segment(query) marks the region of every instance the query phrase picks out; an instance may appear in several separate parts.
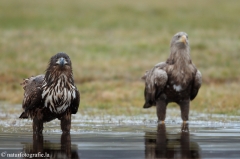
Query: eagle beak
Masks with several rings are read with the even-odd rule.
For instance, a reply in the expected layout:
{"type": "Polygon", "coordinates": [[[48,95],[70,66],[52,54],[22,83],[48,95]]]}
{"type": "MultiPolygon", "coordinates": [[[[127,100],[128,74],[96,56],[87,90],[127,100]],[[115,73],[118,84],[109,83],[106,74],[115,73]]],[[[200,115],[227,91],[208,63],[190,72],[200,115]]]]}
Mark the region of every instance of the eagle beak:
{"type": "Polygon", "coordinates": [[[186,46],[186,43],[187,39],[185,35],[183,35],[182,37],[181,35],[180,42],[183,42],[186,46]]]}
{"type": "Polygon", "coordinates": [[[63,66],[68,63],[67,62],[65,59],[66,58],[61,57],[61,59],[60,57],[56,63],[62,67],[63,66]]]}

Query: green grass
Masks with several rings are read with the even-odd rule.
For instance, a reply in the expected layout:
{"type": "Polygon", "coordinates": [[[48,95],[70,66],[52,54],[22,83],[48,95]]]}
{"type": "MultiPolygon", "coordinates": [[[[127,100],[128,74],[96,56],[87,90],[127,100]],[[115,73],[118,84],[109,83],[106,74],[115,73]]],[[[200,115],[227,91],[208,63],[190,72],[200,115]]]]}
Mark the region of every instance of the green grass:
{"type": "Polygon", "coordinates": [[[86,1],[74,1],[68,2],[61,0],[45,1],[14,1],[1,0],[0,6],[0,100],[12,103],[22,103],[23,91],[19,84],[23,78],[44,73],[51,56],[58,52],[66,52],[72,58],[74,77],[81,94],[81,109],[95,108],[118,115],[121,107],[125,110],[130,109],[126,113],[132,115],[130,107],[142,109],[144,84],[139,80],[144,72],[160,61],[165,61],[169,53],[169,44],[172,36],[179,31],[186,31],[189,35],[192,59],[203,75],[203,85],[196,100],[192,104],[192,109],[200,112],[221,113],[240,115],[240,95],[239,91],[240,87],[240,42],[240,18],[239,1],[208,0],[196,1],[187,0],[181,1],[157,1],[153,0],[147,1],[140,0],[122,1],[118,0],[86,1]]]}

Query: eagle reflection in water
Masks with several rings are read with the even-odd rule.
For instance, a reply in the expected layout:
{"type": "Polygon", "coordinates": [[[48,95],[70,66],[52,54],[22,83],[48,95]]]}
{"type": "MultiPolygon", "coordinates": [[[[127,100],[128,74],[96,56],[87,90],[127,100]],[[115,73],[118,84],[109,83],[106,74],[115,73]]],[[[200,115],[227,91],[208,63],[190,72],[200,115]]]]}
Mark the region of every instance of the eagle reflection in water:
{"type": "Polygon", "coordinates": [[[167,134],[165,124],[159,124],[157,128],[157,132],[146,132],[145,137],[145,158],[149,159],[164,158],[170,159],[171,158],[184,158],[199,159],[200,157],[200,149],[199,145],[195,142],[190,141],[188,126],[188,124],[183,124],[181,130],[180,137],[179,139],[179,134],[167,134]]]}
{"type": "Polygon", "coordinates": [[[24,158],[37,158],[41,159],[45,158],[58,159],[79,159],[78,150],[77,145],[72,145],[71,142],[71,136],[70,134],[62,133],[61,138],[61,143],[51,142],[47,140],[44,140],[44,138],[42,134],[33,134],[33,139],[32,143],[24,143],[23,151],[25,154],[29,154],[30,155],[24,158]],[[37,155],[40,154],[38,157],[32,157],[31,154],[33,155],[37,155]],[[40,155],[44,155],[44,157],[40,156],[40,155]]]}

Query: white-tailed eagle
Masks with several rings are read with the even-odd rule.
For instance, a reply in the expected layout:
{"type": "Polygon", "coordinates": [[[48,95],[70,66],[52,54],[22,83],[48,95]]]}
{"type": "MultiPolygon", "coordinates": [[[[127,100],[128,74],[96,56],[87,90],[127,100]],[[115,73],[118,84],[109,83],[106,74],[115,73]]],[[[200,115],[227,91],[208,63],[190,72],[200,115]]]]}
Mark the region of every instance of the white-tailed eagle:
{"type": "Polygon", "coordinates": [[[45,75],[40,75],[28,78],[24,80],[22,84],[24,90],[24,96],[22,106],[24,110],[19,118],[29,118],[33,119],[33,132],[38,133],[42,133],[43,127],[43,122],[48,122],[56,118],[61,119],[61,128],[63,132],[68,133],[71,127],[71,114],[75,114],[77,113],[80,101],[80,94],[77,88],[74,83],[71,61],[69,57],[66,53],[58,53],[51,58],[45,75]]]}
{"type": "Polygon", "coordinates": [[[156,106],[157,112],[158,121],[164,122],[166,115],[166,108],[169,102],[173,102],[177,103],[180,107],[181,111],[181,117],[184,122],[188,120],[189,115],[189,111],[190,101],[194,99],[198,93],[198,91],[201,86],[202,80],[202,76],[199,70],[195,66],[192,62],[190,55],[190,49],[189,45],[188,36],[185,32],[179,32],[173,36],[170,46],[170,53],[169,57],[165,62],[161,62],[157,64],[150,70],[146,72],[142,78],[145,82],[145,89],[144,93],[145,97],[145,101],[144,108],[148,108],[152,106],[156,106]]]}

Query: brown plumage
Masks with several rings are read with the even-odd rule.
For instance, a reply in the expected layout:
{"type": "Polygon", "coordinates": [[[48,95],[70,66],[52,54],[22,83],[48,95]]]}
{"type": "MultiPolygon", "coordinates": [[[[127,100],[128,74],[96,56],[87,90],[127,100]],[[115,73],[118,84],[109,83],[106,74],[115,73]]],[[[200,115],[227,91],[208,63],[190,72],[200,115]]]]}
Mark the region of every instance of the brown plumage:
{"type": "Polygon", "coordinates": [[[68,55],[64,53],[58,53],[51,58],[45,75],[40,75],[26,79],[24,81],[22,84],[25,91],[22,105],[24,112],[20,116],[20,118],[29,118],[33,119],[33,131],[37,133],[41,133],[43,129],[43,123],[48,122],[56,118],[61,119],[61,128],[63,132],[69,132],[71,127],[71,114],[75,114],[77,113],[80,101],[80,94],[77,88],[74,83],[72,69],[71,61],[68,55]]]}
{"type": "Polygon", "coordinates": [[[166,62],[162,62],[157,64],[150,70],[146,72],[142,78],[145,82],[145,89],[144,93],[145,97],[145,101],[144,108],[148,108],[152,106],[156,106],[158,119],[160,121],[165,121],[166,109],[168,103],[173,102],[177,103],[181,109],[181,116],[183,121],[188,121],[190,101],[195,98],[202,83],[201,74],[199,70],[195,66],[192,62],[190,55],[190,50],[188,38],[187,34],[183,32],[179,32],[172,37],[170,48],[170,55],[166,62]]]}

